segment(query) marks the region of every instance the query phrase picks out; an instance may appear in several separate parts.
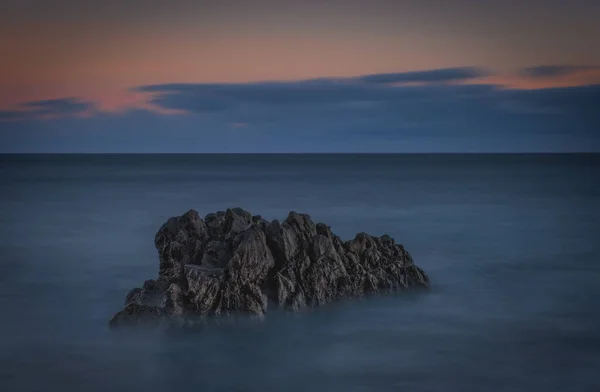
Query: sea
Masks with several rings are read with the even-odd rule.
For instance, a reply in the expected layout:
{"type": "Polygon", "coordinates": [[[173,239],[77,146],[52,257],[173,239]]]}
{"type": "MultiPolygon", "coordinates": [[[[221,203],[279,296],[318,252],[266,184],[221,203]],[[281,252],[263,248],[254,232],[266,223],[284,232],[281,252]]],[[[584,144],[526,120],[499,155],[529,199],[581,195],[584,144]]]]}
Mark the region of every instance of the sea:
{"type": "Polygon", "coordinates": [[[0,392],[40,391],[287,391],[389,391],[440,392],[600,391],[600,154],[407,154],[101,155],[1,155],[0,165],[0,392]],[[309,214],[315,222],[325,222],[345,241],[359,232],[392,236],[407,249],[432,280],[429,291],[376,296],[295,313],[270,309],[265,320],[212,324],[190,330],[132,329],[110,330],[108,319],[122,307],[127,291],[158,275],[159,261],[152,239],[165,220],[194,208],[202,215],[239,206],[267,219],[285,219],[290,210],[309,214]]]}

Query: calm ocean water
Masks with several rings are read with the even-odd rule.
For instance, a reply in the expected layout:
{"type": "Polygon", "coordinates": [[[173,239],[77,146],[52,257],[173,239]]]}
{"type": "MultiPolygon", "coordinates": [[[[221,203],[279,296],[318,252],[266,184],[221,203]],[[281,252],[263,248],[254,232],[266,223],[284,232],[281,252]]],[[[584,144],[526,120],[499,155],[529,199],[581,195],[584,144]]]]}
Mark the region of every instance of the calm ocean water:
{"type": "Polygon", "coordinates": [[[0,391],[328,391],[600,391],[600,203],[600,155],[150,155],[101,156],[1,156],[0,161],[0,391]],[[309,213],[315,221],[327,222],[345,240],[362,230],[377,235],[387,233],[405,245],[417,263],[430,274],[433,285],[431,292],[373,298],[295,314],[271,312],[264,323],[212,326],[194,332],[110,331],[106,321],[122,306],[126,291],[157,275],[158,257],[153,245],[154,233],[167,218],[194,208],[203,214],[238,205],[268,219],[283,219],[290,210],[309,213]]]}

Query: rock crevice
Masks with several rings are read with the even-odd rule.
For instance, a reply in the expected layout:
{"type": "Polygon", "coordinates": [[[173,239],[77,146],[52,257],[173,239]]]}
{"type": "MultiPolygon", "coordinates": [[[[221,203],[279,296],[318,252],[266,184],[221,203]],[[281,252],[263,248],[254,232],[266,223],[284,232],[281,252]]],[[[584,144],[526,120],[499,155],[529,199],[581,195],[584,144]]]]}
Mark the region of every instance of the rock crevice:
{"type": "Polygon", "coordinates": [[[269,305],[296,311],[306,307],[320,306],[344,298],[355,298],[370,293],[396,292],[429,285],[429,278],[414,262],[404,247],[387,235],[377,237],[359,232],[353,240],[343,241],[325,224],[313,222],[309,215],[291,211],[283,222],[275,220],[269,222],[240,208],[233,208],[206,215],[203,220],[194,209],[178,217],[171,218],[160,228],[155,237],[155,243],[159,256],[159,275],[157,279],[144,282],[143,287],[132,289],[126,296],[124,309],[114,315],[110,321],[111,326],[161,320],[179,319],[189,316],[226,316],[243,313],[259,317],[266,315],[269,305]]]}

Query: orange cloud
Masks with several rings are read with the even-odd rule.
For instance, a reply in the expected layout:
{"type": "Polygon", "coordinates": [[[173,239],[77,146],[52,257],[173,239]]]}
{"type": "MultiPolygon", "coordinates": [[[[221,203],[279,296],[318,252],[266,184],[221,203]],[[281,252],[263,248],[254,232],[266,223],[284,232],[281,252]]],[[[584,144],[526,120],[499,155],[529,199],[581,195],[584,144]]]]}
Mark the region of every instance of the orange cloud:
{"type": "Polygon", "coordinates": [[[482,78],[478,80],[467,81],[466,84],[492,84],[503,88],[514,89],[522,89],[527,90],[549,88],[570,87],[596,84],[600,84],[600,68],[581,69],[564,75],[555,76],[539,77],[532,78],[514,73],[500,74],[482,78]]]}

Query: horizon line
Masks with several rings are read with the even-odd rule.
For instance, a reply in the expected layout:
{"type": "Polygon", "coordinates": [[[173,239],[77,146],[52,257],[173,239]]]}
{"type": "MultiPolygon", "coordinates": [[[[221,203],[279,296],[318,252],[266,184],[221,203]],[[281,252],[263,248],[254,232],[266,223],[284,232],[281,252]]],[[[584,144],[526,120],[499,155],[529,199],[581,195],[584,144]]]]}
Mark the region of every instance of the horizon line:
{"type": "Polygon", "coordinates": [[[0,152],[0,156],[30,156],[34,155],[41,156],[41,155],[50,156],[54,155],[73,156],[96,155],[96,156],[107,155],[600,155],[600,151],[576,151],[556,152],[544,151],[522,152],[512,152],[508,151],[506,152],[15,152],[0,152]]]}

